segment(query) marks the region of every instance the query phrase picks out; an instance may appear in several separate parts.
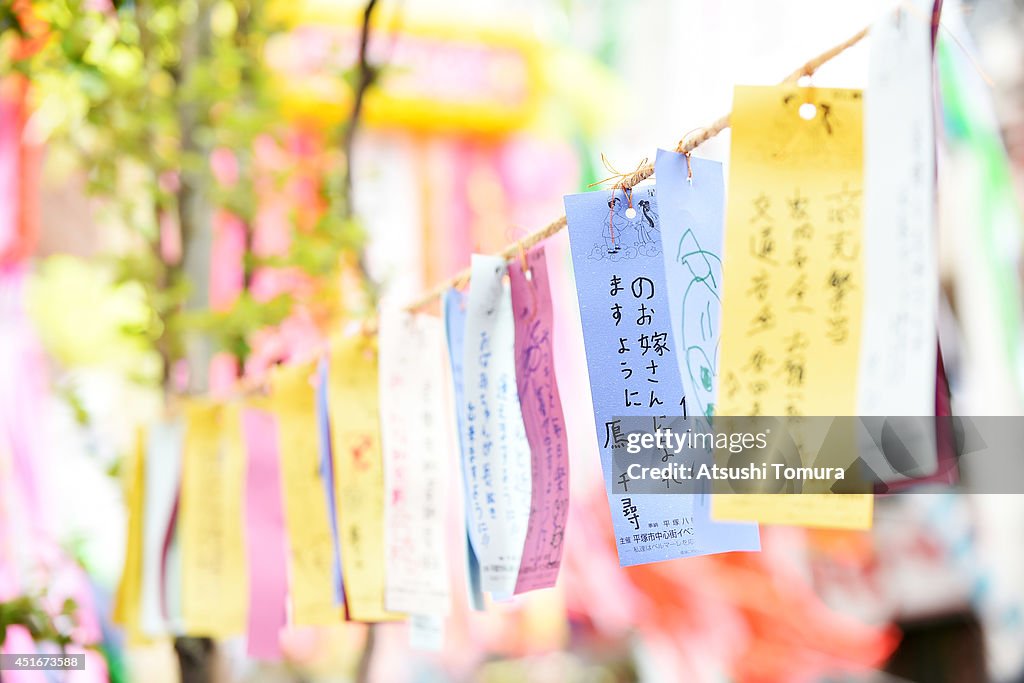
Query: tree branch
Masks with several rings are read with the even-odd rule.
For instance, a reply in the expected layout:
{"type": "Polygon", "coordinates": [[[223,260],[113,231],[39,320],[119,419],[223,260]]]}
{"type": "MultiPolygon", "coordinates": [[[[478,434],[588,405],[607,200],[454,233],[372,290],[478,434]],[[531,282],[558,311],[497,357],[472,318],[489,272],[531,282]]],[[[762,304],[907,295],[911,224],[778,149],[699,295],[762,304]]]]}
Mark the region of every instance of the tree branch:
{"type": "Polygon", "coordinates": [[[368,46],[371,22],[378,0],[369,0],[364,10],[359,43],[358,62],[357,60],[358,78],[354,93],[352,113],[343,137],[343,151],[345,158],[344,178],[343,183],[345,218],[351,218],[354,213],[354,202],[352,188],[353,163],[352,158],[355,137],[360,124],[365,95],[375,79],[377,71],[368,61],[368,46]]]}

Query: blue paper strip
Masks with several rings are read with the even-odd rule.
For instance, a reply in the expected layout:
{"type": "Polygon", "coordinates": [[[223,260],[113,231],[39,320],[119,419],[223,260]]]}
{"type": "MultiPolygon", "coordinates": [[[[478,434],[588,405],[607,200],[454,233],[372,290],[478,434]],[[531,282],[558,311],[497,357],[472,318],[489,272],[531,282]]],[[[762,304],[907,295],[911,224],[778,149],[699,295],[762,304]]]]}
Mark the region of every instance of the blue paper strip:
{"type": "Polygon", "coordinates": [[[316,394],[316,414],[319,434],[320,454],[320,474],[323,482],[331,528],[334,551],[332,559],[333,569],[334,599],[336,604],[344,606],[345,600],[341,565],[339,536],[334,484],[334,469],[328,409],[328,362],[324,360],[318,365],[318,380],[316,394]]]}
{"type": "Polygon", "coordinates": [[[706,495],[613,493],[613,479],[626,474],[613,471],[613,448],[622,441],[616,418],[628,416],[681,416],[690,399],[685,394],[676,354],[665,272],[660,221],[654,188],[640,188],[630,192],[596,192],[565,196],[565,205],[601,459],[621,566],[629,566],[677,558],[738,550],[760,550],[757,525],[715,523],[710,520],[710,498],[706,495]]]}
{"type": "MultiPolygon", "coordinates": [[[[465,417],[465,395],[463,377],[464,351],[466,320],[466,294],[454,289],[448,289],[443,296],[443,308],[450,365],[453,378],[454,397],[460,453],[459,459],[464,500],[469,500],[468,478],[464,468],[466,447],[463,436],[465,417]]],[[[466,529],[465,539],[467,566],[468,596],[473,609],[482,611],[484,607],[480,565],[466,529]]],[[[468,511],[464,511],[464,517],[468,525],[468,511]]]]}
{"type": "Polygon", "coordinates": [[[655,164],[662,238],[665,249],[663,257],[673,337],[687,403],[687,414],[711,417],[717,390],[722,274],[724,186],[721,162],[691,158],[689,175],[685,155],[659,150],[655,164]]]}

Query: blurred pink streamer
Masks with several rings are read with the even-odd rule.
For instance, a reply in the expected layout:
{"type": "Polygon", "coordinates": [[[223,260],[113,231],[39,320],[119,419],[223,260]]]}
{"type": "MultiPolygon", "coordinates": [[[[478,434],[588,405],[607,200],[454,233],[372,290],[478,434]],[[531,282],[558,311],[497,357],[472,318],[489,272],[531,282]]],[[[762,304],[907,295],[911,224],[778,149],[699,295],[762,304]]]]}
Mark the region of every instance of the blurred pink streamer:
{"type": "Polygon", "coordinates": [[[24,299],[28,268],[24,265],[0,266],[0,325],[4,331],[0,335],[0,377],[5,378],[0,384],[0,452],[5,451],[10,459],[14,485],[25,505],[24,516],[30,531],[48,536],[51,529],[36,473],[47,469],[48,449],[40,447],[42,436],[45,432],[41,423],[41,414],[45,403],[48,382],[44,355],[24,309],[24,299]]]}
{"type": "MultiPolygon", "coordinates": [[[[59,612],[66,597],[76,602],[74,642],[96,644],[102,637],[88,580],[83,570],[65,555],[53,540],[54,536],[45,501],[51,498],[36,473],[52,471],[51,456],[43,441],[46,431],[42,416],[48,397],[48,382],[45,358],[24,308],[25,289],[28,271],[27,265],[0,266],[0,338],[0,420],[0,602],[25,594],[25,577],[17,574],[19,565],[44,574],[48,609],[53,613],[59,612]]],[[[85,670],[69,674],[66,680],[72,683],[88,683],[108,680],[104,658],[93,652],[85,670]]],[[[3,653],[35,653],[37,649],[28,632],[19,626],[8,629],[3,653]]],[[[41,683],[47,680],[45,673],[38,671],[4,671],[4,683],[41,683]]],[[[76,646],[71,646],[68,652],[83,652],[76,646]]]]}
{"type": "Polygon", "coordinates": [[[286,620],[287,579],[285,562],[286,547],[281,478],[277,450],[277,428],[271,413],[255,409],[246,409],[243,413],[243,431],[248,454],[248,465],[246,485],[246,536],[248,540],[248,563],[250,570],[248,641],[248,655],[257,659],[280,660],[282,655],[280,636],[286,620]]]}
{"type": "Polygon", "coordinates": [[[0,254],[4,254],[12,248],[18,236],[19,213],[21,178],[19,170],[20,162],[20,105],[0,96],[0,254]]]}

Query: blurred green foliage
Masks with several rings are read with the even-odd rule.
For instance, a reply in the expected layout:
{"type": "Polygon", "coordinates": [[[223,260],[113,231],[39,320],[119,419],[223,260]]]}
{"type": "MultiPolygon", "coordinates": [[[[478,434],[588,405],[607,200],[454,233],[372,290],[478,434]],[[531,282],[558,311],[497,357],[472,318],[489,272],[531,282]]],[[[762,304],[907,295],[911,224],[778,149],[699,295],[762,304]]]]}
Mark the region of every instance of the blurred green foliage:
{"type": "Polygon", "coordinates": [[[8,629],[12,626],[22,626],[28,631],[34,642],[48,642],[56,644],[62,648],[72,642],[70,634],[73,624],[73,617],[77,610],[77,605],[71,598],[64,601],[58,614],[54,615],[42,606],[46,603],[45,596],[21,596],[5,602],[0,602],[0,647],[6,640],[8,629]]]}
{"type": "MultiPolygon", "coordinates": [[[[170,216],[180,224],[186,251],[197,221],[186,205],[188,193],[201,195],[204,209],[226,208],[251,227],[258,202],[253,181],[253,143],[260,134],[282,139],[286,130],[275,93],[274,76],[263,59],[264,44],[274,33],[287,30],[268,8],[269,0],[125,0],[108,4],[83,0],[51,0],[33,3],[34,13],[47,27],[49,37],[42,49],[28,59],[13,61],[9,47],[24,30],[7,2],[0,11],[0,72],[20,71],[32,81],[33,112],[28,133],[47,143],[52,157],[69,158],[87,174],[89,192],[103,200],[107,219],[129,228],[139,247],[110,258],[116,285],[135,283],[153,316],[134,326],[130,336],[155,346],[165,368],[183,355],[185,334],[208,334],[219,348],[245,359],[251,332],[286,318],[293,303],[288,295],[260,304],[247,294],[240,297],[232,310],[220,313],[184,309],[194,288],[180,263],[164,261],[160,232],[161,219],[170,216]],[[218,147],[232,150],[238,165],[238,180],[226,187],[215,182],[209,156],[218,147]]],[[[246,280],[257,265],[291,265],[320,277],[333,274],[344,252],[358,252],[363,246],[363,230],[348,216],[348,198],[336,172],[322,177],[321,192],[327,210],[312,230],[294,231],[291,253],[274,261],[245,257],[246,280]]]]}

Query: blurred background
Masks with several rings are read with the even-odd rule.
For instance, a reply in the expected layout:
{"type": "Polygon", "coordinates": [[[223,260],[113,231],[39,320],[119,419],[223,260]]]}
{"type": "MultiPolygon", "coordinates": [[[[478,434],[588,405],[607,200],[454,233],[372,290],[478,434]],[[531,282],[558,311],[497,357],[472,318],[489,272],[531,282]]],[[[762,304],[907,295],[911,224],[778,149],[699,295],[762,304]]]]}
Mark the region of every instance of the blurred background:
{"type": "MultiPolygon", "coordinates": [[[[205,644],[122,632],[110,622],[126,544],[125,462],[138,426],[160,417],[166,396],[188,392],[227,396],[242,382],[259,383],[273,365],[313,357],[332,329],[371,314],[380,299],[404,302],[468,265],[471,252],[491,253],[560,216],[563,196],[637,164],[729,110],[733,84],[769,84],[877,19],[892,3],[875,0],[633,0],[377,0],[0,0],[0,643],[15,653],[26,634],[95,646],[89,669],[66,680],[182,681],[181,659],[200,657],[221,681],[1024,681],[1024,500],[1012,495],[969,496],[947,493],[877,499],[875,529],[862,533],[764,527],[763,550],[619,569],[598,464],[582,344],[577,332],[559,369],[563,393],[573,461],[573,501],[559,586],[473,612],[466,604],[461,562],[453,562],[457,601],[440,652],[414,647],[403,624],[287,630],[280,662],[249,661],[240,638],[205,644]]],[[[939,337],[956,413],[1017,416],[1024,407],[1021,198],[1024,185],[1024,7],[1022,0],[945,1],[936,59],[940,91],[940,246],[944,296],[939,337]]],[[[557,308],[579,329],[565,233],[549,241],[557,308]]],[[[864,86],[868,51],[862,43],[827,65],[812,79],[815,85],[864,86]]],[[[697,155],[727,161],[726,133],[699,148],[697,155]]]]}

